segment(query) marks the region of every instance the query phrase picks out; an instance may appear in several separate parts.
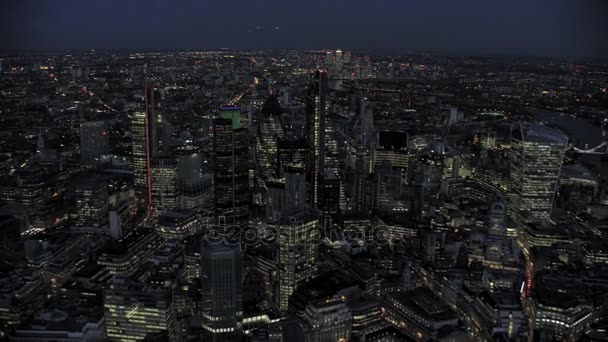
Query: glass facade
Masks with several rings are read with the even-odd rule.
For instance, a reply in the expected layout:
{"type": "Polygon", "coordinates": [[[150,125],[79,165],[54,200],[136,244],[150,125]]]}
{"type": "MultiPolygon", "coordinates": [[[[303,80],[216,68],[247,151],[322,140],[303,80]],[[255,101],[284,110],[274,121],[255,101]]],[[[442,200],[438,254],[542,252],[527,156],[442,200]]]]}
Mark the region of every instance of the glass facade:
{"type": "Polygon", "coordinates": [[[537,219],[546,219],[550,217],[553,205],[556,189],[559,179],[564,156],[567,146],[568,138],[560,131],[537,124],[526,124],[522,123],[513,125],[511,129],[512,139],[511,162],[511,174],[514,205],[519,212],[528,211],[537,219]]]}

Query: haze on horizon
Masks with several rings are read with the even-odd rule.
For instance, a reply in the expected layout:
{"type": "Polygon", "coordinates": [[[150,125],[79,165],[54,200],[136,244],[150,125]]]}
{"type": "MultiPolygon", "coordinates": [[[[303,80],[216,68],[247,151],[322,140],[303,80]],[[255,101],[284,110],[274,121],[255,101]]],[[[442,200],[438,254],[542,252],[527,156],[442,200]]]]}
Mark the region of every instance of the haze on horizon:
{"type": "Polygon", "coordinates": [[[536,56],[608,58],[608,45],[605,38],[608,31],[608,2],[603,0],[514,0],[508,1],[468,0],[382,0],[376,1],[356,0],[312,1],[263,0],[206,1],[202,0],[162,1],[124,1],[114,0],[77,1],[73,0],[51,1],[20,0],[0,2],[0,28],[3,38],[0,50],[29,49],[163,49],[184,48],[208,49],[224,47],[242,49],[282,49],[337,48],[391,53],[412,50],[449,53],[536,56]]]}

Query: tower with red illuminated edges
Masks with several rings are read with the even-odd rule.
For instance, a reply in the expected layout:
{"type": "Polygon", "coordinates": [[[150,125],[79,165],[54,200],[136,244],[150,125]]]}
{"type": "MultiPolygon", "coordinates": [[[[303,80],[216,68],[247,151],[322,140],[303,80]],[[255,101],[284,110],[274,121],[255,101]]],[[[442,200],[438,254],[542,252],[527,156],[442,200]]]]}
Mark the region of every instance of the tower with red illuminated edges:
{"type": "Polygon", "coordinates": [[[160,90],[155,86],[149,86],[147,85],[145,89],[145,104],[144,111],[138,111],[133,114],[132,121],[132,138],[134,179],[135,191],[138,205],[138,209],[147,211],[149,214],[152,209],[152,188],[151,165],[152,159],[158,154],[160,142],[159,141],[158,126],[162,121],[162,106],[160,90]]]}
{"type": "Polygon", "coordinates": [[[216,220],[223,228],[247,229],[249,222],[250,193],[249,186],[248,143],[247,129],[241,124],[241,109],[237,104],[220,107],[219,116],[214,121],[213,151],[214,155],[214,196],[216,220]]]}

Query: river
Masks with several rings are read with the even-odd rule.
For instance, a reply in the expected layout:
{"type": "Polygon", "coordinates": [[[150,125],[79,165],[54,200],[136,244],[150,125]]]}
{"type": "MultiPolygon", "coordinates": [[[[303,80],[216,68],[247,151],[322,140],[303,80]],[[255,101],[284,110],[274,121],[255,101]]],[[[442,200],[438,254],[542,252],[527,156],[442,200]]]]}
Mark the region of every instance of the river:
{"type": "Polygon", "coordinates": [[[534,111],[534,114],[537,120],[546,124],[560,129],[569,136],[570,142],[579,148],[592,148],[602,143],[604,140],[602,133],[602,128],[589,120],[581,118],[576,118],[568,114],[561,113],[543,110],[534,111]]]}

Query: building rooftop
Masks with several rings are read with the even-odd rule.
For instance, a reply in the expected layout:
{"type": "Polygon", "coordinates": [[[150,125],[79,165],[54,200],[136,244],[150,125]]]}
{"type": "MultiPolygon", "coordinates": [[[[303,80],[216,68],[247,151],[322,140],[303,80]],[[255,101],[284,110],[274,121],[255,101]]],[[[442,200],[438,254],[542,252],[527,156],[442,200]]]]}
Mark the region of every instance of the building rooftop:
{"type": "Polygon", "coordinates": [[[392,293],[388,296],[395,302],[414,311],[418,315],[429,321],[442,321],[456,319],[456,316],[449,306],[435,295],[426,287],[422,287],[406,292],[398,292],[392,293]]]}
{"type": "Polygon", "coordinates": [[[560,130],[536,123],[523,122],[516,125],[520,131],[519,136],[516,135],[517,138],[521,137],[523,141],[530,142],[534,142],[556,144],[567,144],[569,139],[567,135],[560,130]]]}

